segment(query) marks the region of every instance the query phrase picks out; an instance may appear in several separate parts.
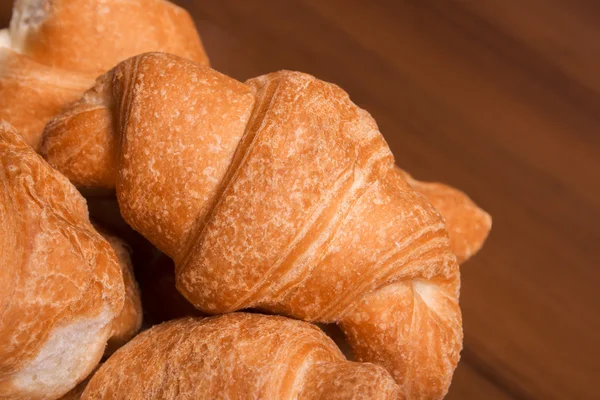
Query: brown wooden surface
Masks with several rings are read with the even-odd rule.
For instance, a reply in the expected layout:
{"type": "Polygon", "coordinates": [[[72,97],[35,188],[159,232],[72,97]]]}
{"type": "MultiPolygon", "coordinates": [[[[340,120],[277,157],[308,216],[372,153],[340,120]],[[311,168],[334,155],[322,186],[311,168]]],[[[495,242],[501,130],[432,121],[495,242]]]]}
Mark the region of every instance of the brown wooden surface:
{"type": "MultiPolygon", "coordinates": [[[[274,0],[180,1],[195,17],[214,68],[241,79],[280,69],[302,70],[338,84],[348,91],[354,101],[374,115],[398,162],[418,178],[444,181],[463,189],[495,217],[493,231],[482,253],[463,267],[462,305],[465,325],[465,348],[448,399],[599,399],[600,395],[595,387],[600,376],[600,249],[600,2],[589,0],[412,0],[365,1],[361,0],[274,0]]],[[[7,20],[6,7],[2,6],[3,20],[7,20]]]]}

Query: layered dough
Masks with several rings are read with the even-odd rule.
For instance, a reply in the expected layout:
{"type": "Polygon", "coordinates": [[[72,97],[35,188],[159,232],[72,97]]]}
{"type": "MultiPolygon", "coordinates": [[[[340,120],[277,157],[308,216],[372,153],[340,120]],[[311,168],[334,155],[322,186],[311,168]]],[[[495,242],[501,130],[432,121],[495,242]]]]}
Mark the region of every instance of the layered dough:
{"type": "Polygon", "coordinates": [[[435,208],[406,181],[405,176],[394,167],[393,158],[372,117],[351,102],[344,90],[303,73],[282,71],[240,83],[211,69],[167,54],[150,53],[124,61],[106,75],[75,104],[53,119],[45,129],[42,151],[51,163],[77,184],[85,186],[115,187],[122,215],[130,225],[175,260],[177,286],[181,293],[200,310],[213,315],[252,307],[313,322],[338,323],[346,333],[350,345],[360,360],[384,364],[392,373],[405,396],[412,398],[440,398],[446,393],[462,344],[461,314],[458,305],[459,273],[444,221],[435,208]],[[384,304],[395,313],[379,313],[384,304]]]}

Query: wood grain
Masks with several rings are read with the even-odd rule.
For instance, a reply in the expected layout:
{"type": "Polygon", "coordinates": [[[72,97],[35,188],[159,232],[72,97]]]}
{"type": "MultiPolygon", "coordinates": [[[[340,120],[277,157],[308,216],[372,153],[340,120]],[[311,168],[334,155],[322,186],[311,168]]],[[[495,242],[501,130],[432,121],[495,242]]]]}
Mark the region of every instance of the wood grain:
{"type": "MultiPolygon", "coordinates": [[[[244,1],[180,0],[195,17],[214,67],[241,80],[280,69],[302,70],[344,87],[355,102],[374,115],[398,162],[420,179],[443,181],[463,189],[495,217],[493,231],[482,253],[463,267],[462,303],[465,327],[465,348],[448,399],[597,399],[596,381],[600,370],[600,294],[600,251],[600,23],[600,3],[587,0],[419,0],[303,0],[260,0],[244,1]]],[[[1,1],[1,21],[7,21],[7,1],[1,1]]]]}

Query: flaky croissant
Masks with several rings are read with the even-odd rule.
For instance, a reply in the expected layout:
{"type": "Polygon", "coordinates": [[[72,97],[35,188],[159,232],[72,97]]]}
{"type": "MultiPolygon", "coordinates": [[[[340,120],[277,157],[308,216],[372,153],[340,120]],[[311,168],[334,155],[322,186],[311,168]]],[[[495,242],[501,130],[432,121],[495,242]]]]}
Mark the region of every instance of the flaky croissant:
{"type": "Polygon", "coordinates": [[[38,150],[40,136],[46,122],[65,106],[79,98],[83,92],[92,85],[96,77],[126,58],[148,51],[165,51],[202,63],[209,63],[192,20],[186,11],[165,0],[146,0],[128,1],[106,0],[15,0],[10,28],[0,32],[0,117],[12,123],[34,149],[38,150]]]}
{"type": "Polygon", "coordinates": [[[443,217],[449,235],[451,248],[457,257],[457,262],[462,263],[480,250],[491,229],[492,221],[490,215],[480,208],[464,193],[452,187],[439,183],[419,181],[413,178],[405,171],[397,168],[398,173],[405,179],[410,186],[425,197],[443,217]]]}
{"type": "MultiPolygon", "coordinates": [[[[80,125],[76,128],[84,132],[72,132],[72,136],[67,138],[63,137],[57,142],[52,134],[48,134],[47,142],[42,151],[47,157],[51,164],[59,168],[75,185],[86,188],[105,188],[114,189],[116,184],[117,166],[115,149],[111,149],[111,153],[99,151],[98,146],[107,148],[115,145],[108,142],[109,138],[86,130],[102,129],[106,127],[80,125]]],[[[480,249],[488,234],[491,227],[491,219],[489,215],[475,204],[470,198],[460,191],[440,183],[431,183],[421,182],[412,178],[407,172],[397,168],[398,173],[416,190],[427,198],[444,217],[451,241],[451,246],[459,262],[464,262],[480,249]]],[[[105,112],[106,108],[95,104],[97,94],[89,93],[82,100],[65,114],[78,114],[88,110],[97,113],[105,112]]],[[[52,131],[52,123],[47,130],[52,131]]]]}
{"type": "Polygon", "coordinates": [[[311,324],[282,317],[240,313],[202,319],[188,318],[169,322],[156,326],[140,334],[108,359],[94,375],[83,392],[82,399],[147,399],[151,398],[172,399],[299,399],[397,399],[399,395],[397,385],[385,369],[372,364],[347,361],[333,342],[321,331],[311,324]]]}
{"type": "Polygon", "coordinates": [[[0,122],[0,220],[2,232],[0,238],[0,399],[55,399],[66,393],[89,374],[101,358],[108,339],[116,333],[114,322],[119,316],[123,306],[125,291],[121,270],[115,253],[107,242],[93,228],[89,221],[85,201],[69,181],[53,169],[25,143],[21,136],[6,122],[0,122]]]}
{"type": "Polygon", "coordinates": [[[72,178],[98,185],[115,185],[124,220],[175,260],[178,290],[205,313],[224,313],[253,307],[309,321],[340,324],[357,359],[382,364],[392,373],[407,398],[440,398],[446,393],[462,346],[461,312],[458,305],[459,271],[442,218],[425,198],[414,191],[393,165],[393,157],[370,115],[353,104],[340,88],[302,73],[283,71],[252,79],[243,84],[211,69],[170,55],[152,53],[129,59],[105,75],[77,104],[52,120],[45,130],[43,150],[52,164],[72,178]]]}

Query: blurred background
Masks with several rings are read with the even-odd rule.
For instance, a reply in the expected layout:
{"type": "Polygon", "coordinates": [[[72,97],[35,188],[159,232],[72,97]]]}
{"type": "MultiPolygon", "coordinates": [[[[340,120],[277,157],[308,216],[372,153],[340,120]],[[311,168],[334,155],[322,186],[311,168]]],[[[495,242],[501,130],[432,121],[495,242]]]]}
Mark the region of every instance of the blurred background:
{"type": "MultiPolygon", "coordinates": [[[[201,1],[177,1],[194,15],[213,68],[241,80],[280,69],[300,70],[336,83],[350,93],[352,100],[372,114],[395,155],[397,163],[421,180],[443,181],[465,191],[495,218],[492,232],[481,253],[462,266],[461,303],[464,315],[465,345],[448,399],[600,399],[597,386],[600,373],[600,65],[600,2],[587,0],[411,0],[299,0],[201,1]]],[[[0,0],[0,16],[4,27],[10,18],[11,1],[0,0]]]]}

